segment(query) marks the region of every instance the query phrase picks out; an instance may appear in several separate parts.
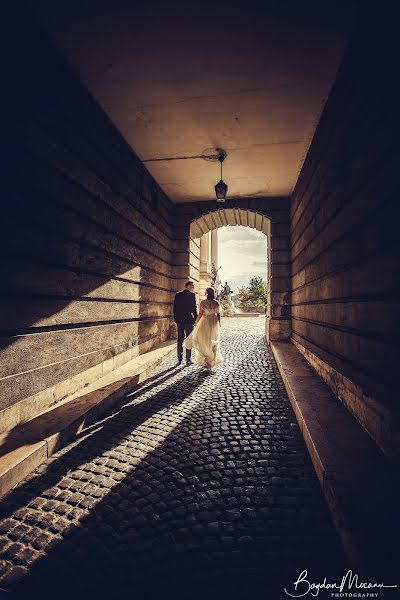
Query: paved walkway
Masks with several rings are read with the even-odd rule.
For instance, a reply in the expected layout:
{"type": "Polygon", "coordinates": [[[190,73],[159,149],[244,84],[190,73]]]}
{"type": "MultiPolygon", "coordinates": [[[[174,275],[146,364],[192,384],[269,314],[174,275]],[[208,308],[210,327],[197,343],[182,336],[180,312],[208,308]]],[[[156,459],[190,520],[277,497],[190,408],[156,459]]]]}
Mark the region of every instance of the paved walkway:
{"type": "Polygon", "coordinates": [[[227,318],[223,322],[223,352],[226,362],[212,375],[205,376],[196,366],[175,368],[172,362],[164,364],[153,378],[143,384],[103,421],[87,429],[79,440],[56,454],[7,497],[0,505],[0,586],[26,598],[59,598],[63,592],[71,598],[124,598],[169,597],[174,590],[176,600],[206,597],[233,598],[289,598],[284,591],[305,568],[316,582],[319,575],[331,581],[344,569],[340,546],[330,522],[314,471],[277,369],[263,338],[264,318],[227,318]]]}

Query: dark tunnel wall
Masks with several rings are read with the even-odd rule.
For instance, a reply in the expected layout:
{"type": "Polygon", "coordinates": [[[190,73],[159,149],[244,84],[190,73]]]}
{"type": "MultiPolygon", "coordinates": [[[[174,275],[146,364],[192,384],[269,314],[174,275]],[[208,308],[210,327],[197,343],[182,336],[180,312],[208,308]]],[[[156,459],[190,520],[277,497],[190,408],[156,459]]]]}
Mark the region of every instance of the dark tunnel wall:
{"type": "Polygon", "coordinates": [[[366,20],[356,34],[341,67],[292,197],[291,224],[292,291],[292,339],[295,344],[381,446],[390,454],[398,444],[398,403],[397,376],[398,316],[399,240],[396,211],[400,165],[398,150],[399,127],[398,110],[398,91],[393,79],[395,54],[390,33],[366,20]]]}
{"type": "Polygon", "coordinates": [[[172,238],[172,205],[99,107],[46,38],[32,27],[19,23],[10,51],[13,74],[11,88],[14,105],[9,117],[14,143],[8,156],[7,170],[8,190],[4,196],[1,222],[2,264],[0,319],[1,352],[0,371],[0,430],[5,430],[104,374],[169,337],[171,324],[171,298],[178,285],[179,268],[172,267],[176,245],[172,238]]]}

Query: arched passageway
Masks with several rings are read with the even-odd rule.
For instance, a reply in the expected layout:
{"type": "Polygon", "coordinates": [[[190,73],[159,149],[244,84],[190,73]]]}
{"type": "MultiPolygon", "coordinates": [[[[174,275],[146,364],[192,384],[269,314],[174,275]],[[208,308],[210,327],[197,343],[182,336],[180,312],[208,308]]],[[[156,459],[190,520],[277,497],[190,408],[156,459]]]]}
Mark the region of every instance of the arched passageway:
{"type": "MultiPolygon", "coordinates": [[[[165,124],[176,126],[169,136],[160,124],[159,112],[143,115],[143,99],[137,101],[103,83],[100,87],[126,102],[125,120],[130,141],[110,116],[108,99],[99,97],[79,69],[87,61],[70,57],[57,35],[48,37],[31,17],[18,9],[14,23],[8,22],[12,36],[13,77],[8,86],[14,98],[7,120],[16,128],[7,152],[5,203],[1,221],[3,296],[1,300],[0,433],[6,436],[20,426],[36,427],[38,415],[74,402],[74,393],[86,394],[88,384],[101,386],[109,374],[118,379],[121,367],[170,339],[173,329],[172,300],[196,264],[195,235],[226,224],[269,227],[271,292],[267,334],[272,346],[281,339],[281,354],[297,387],[304,393],[299,420],[344,538],[365,556],[374,576],[377,562],[391,566],[390,540],[397,544],[396,468],[400,450],[400,412],[398,400],[398,293],[396,288],[399,259],[398,226],[394,217],[398,193],[398,99],[387,82],[393,80],[396,35],[388,35],[388,18],[379,32],[376,10],[354,34],[338,71],[332,62],[332,78],[323,77],[329,99],[321,115],[326,96],[321,87],[306,120],[298,116],[298,108],[308,106],[307,98],[296,94],[314,88],[315,69],[300,87],[297,77],[273,95],[268,74],[252,132],[233,103],[241,94],[219,94],[212,77],[202,111],[188,111],[189,101],[199,102],[199,95],[182,91],[183,102],[176,102],[166,80],[165,124]],[[223,205],[209,200],[215,180],[202,177],[208,165],[203,160],[197,178],[204,192],[196,194],[194,173],[183,167],[202,153],[201,139],[243,150],[226,182],[243,181],[223,205]],[[325,381],[336,395],[313,393],[304,376],[306,361],[325,381]],[[145,161],[152,175],[134,153],[145,130],[155,152],[145,161]],[[264,148],[255,173],[246,168],[253,159],[253,148],[264,148]],[[269,187],[268,172],[284,181],[284,186],[269,187]],[[185,112],[183,122],[170,116],[177,105],[185,112]],[[182,140],[181,152],[165,143],[178,137],[182,140]],[[163,177],[175,164],[182,178],[163,177]],[[221,103],[219,111],[210,110],[209,100],[221,103]],[[280,92],[286,89],[288,105],[282,104],[280,92]],[[294,373],[292,358],[302,367],[294,373]],[[262,120],[264,132],[254,125],[262,120]]],[[[76,495],[65,491],[52,498],[52,479],[40,478],[50,496],[32,502],[33,514],[22,505],[17,519],[7,521],[11,535],[1,548],[20,573],[32,554],[17,544],[30,543],[33,526],[43,529],[34,543],[51,551],[64,525],[79,533],[81,519],[113,480],[121,481],[130,468],[111,446],[108,471],[103,458],[85,463],[78,448],[48,470],[57,477],[78,463],[94,470],[94,488],[79,468],[72,472],[84,482],[76,495]],[[53,520],[54,502],[72,518],[53,520]]],[[[35,433],[33,446],[16,433],[18,461],[3,460],[18,478],[52,453],[62,427],[55,437],[35,433]]],[[[142,48],[125,61],[130,77],[116,76],[112,69],[100,67],[97,55],[85,41],[96,75],[111,74],[113,81],[128,82],[134,94],[143,87],[131,82],[137,65],[147,81],[157,81],[142,48]]],[[[159,400],[168,421],[170,399],[181,405],[175,386],[155,398],[154,403],[140,402],[138,417],[149,416],[159,400]]],[[[106,444],[113,444],[125,425],[137,426],[137,413],[127,425],[124,413],[106,444]]],[[[133,504],[139,528],[147,509],[141,497],[133,504]]],[[[196,381],[182,375],[181,393],[197,387],[196,381]]],[[[298,48],[296,35],[284,39],[284,58],[289,60],[287,40],[294,40],[296,63],[298,48]]],[[[142,44],[147,35],[135,36],[125,20],[128,39],[142,44]]],[[[237,85],[254,107],[253,87],[237,85]]],[[[128,448],[141,448],[140,431],[131,436],[128,448]]],[[[15,480],[0,468],[1,480],[9,490],[15,480]]],[[[159,111],[159,86],[147,106],[159,111]]],[[[164,43],[150,17],[147,30],[164,43]]],[[[191,446],[193,439],[184,424],[182,439],[191,446]]],[[[266,384],[253,390],[265,399],[269,391],[266,384]]],[[[212,412],[204,426],[206,440],[213,423],[212,412]]],[[[166,481],[169,486],[176,462],[168,465],[166,481]]],[[[332,38],[319,34],[332,52],[332,38]]],[[[286,431],[281,444],[289,447],[291,438],[286,431]]],[[[117,47],[126,50],[118,28],[117,47]]],[[[67,487],[73,492],[76,484],[66,475],[67,487]]],[[[119,495],[113,498],[119,510],[124,505],[119,495]]],[[[17,511],[16,505],[6,502],[5,511],[17,511]]],[[[203,399],[213,411],[205,385],[203,399]]],[[[113,531],[103,537],[112,547],[113,531]]],[[[159,471],[156,458],[148,472],[159,471]]],[[[70,26],[71,42],[75,49],[74,28],[70,26]]],[[[241,397],[233,418],[243,409],[241,397]]],[[[90,39],[105,40],[93,31],[90,39]]],[[[147,57],[157,57],[154,45],[147,57]]],[[[120,489],[126,495],[130,479],[120,489]]],[[[85,22],[73,17],[78,29],[85,22]]],[[[322,8],[323,21],[332,25],[322,8]]],[[[206,531],[216,530],[214,519],[206,531]]],[[[242,465],[234,464],[235,477],[242,465]]],[[[196,75],[192,82],[203,87],[196,75]]],[[[245,401],[249,386],[242,388],[245,401]]]]}
{"type": "Polygon", "coordinates": [[[268,340],[286,340],[291,337],[290,303],[289,210],[289,202],[287,198],[275,198],[253,199],[249,198],[220,204],[213,202],[202,202],[176,206],[178,227],[175,231],[179,242],[179,251],[176,256],[180,271],[187,278],[200,281],[200,255],[199,238],[222,227],[239,225],[253,228],[264,233],[267,238],[267,268],[269,287],[269,293],[266,326],[266,335],[268,340]]]}

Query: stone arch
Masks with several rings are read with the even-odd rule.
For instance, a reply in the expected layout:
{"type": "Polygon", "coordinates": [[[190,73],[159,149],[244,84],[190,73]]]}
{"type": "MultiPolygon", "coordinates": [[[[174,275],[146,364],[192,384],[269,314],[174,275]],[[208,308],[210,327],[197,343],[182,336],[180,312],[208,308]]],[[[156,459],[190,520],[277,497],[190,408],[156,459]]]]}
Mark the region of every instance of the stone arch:
{"type": "Polygon", "coordinates": [[[229,208],[224,207],[208,213],[204,214],[191,222],[190,227],[190,231],[191,237],[198,237],[208,232],[224,226],[232,226],[239,225],[254,228],[268,236],[270,235],[270,219],[261,213],[251,210],[237,207],[229,208]]]}
{"type": "Polygon", "coordinates": [[[223,204],[214,202],[201,202],[184,204],[176,206],[176,237],[178,244],[176,259],[176,265],[180,274],[186,279],[190,277],[193,262],[200,259],[196,254],[196,239],[209,232],[227,225],[233,226],[240,225],[254,228],[264,233],[267,237],[268,276],[270,285],[270,289],[266,325],[266,336],[268,340],[286,340],[290,338],[291,332],[290,279],[290,200],[286,198],[262,198],[231,201],[223,204]]]}

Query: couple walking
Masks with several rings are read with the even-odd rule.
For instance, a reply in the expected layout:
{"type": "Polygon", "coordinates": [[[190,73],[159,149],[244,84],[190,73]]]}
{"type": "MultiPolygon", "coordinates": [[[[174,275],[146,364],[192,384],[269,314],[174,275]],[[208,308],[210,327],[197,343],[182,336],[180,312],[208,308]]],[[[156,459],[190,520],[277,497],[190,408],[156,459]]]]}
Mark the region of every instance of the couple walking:
{"type": "Polygon", "coordinates": [[[178,328],[177,352],[179,365],[182,361],[183,355],[183,342],[185,341],[187,365],[193,364],[191,360],[191,351],[193,347],[198,350],[197,360],[198,364],[208,370],[223,361],[220,349],[220,304],[215,299],[215,294],[213,288],[206,288],[206,298],[200,302],[199,314],[197,314],[196,300],[194,292],[194,285],[192,281],[187,281],[184,290],[176,294],[174,302],[174,319],[178,328]]]}

